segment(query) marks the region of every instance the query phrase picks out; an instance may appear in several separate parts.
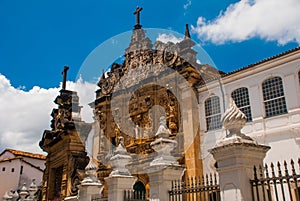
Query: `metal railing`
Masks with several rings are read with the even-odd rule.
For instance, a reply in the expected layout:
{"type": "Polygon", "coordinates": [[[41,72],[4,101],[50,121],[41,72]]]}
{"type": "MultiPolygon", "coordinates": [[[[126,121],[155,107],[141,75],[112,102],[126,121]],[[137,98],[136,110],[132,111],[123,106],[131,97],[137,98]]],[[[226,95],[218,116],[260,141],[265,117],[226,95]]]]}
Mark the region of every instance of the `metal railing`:
{"type": "MultiPolygon", "coordinates": [[[[255,201],[300,201],[300,174],[296,171],[295,167],[295,163],[292,159],[289,166],[285,160],[283,166],[278,162],[276,167],[272,162],[268,168],[268,164],[264,166],[254,167],[254,179],[250,181],[252,190],[252,200],[255,201]],[[277,169],[277,174],[275,173],[277,169]]],[[[300,167],[300,159],[298,159],[298,172],[300,167]]]]}
{"type": "Polygon", "coordinates": [[[216,174],[211,174],[209,175],[203,176],[202,178],[198,177],[194,177],[183,180],[178,180],[172,181],[172,188],[169,192],[169,201],[220,201],[220,187],[218,183],[216,174]]]}
{"type": "Polygon", "coordinates": [[[124,201],[149,201],[146,198],[146,192],[144,191],[137,191],[131,190],[127,190],[125,191],[124,192],[124,201]]]}

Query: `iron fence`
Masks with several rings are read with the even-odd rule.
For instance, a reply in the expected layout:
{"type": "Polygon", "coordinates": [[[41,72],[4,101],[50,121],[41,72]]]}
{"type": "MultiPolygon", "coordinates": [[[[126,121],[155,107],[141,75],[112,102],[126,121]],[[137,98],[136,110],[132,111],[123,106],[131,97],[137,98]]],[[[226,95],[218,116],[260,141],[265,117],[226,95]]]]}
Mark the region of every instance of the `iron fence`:
{"type": "MultiPolygon", "coordinates": [[[[278,162],[276,167],[272,162],[269,168],[267,164],[264,166],[254,167],[254,179],[250,181],[252,190],[252,200],[255,201],[282,201],[280,200],[287,201],[300,201],[300,174],[296,171],[295,167],[296,165],[292,159],[289,166],[285,160],[283,166],[278,162]],[[277,170],[277,174],[275,173],[277,170]]],[[[300,159],[298,159],[298,172],[300,167],[300,159]]]]}
{"type": "Polygon", "coordinates": [[[144,191],[129,190],[125,190],[127,191],[124,191],[124,201],[149,201],[146,198],[146,192],[144,191]]]}
{"type": "Polygon", "coordinates": [[[172,181],[172,188],[169,192],[169,201],[220,201],[220,187],[218,183],[216,174],[211,174],[201,177],[203,178],[197,177],[188,178],[184,180],[178,180],[172,181]]]}

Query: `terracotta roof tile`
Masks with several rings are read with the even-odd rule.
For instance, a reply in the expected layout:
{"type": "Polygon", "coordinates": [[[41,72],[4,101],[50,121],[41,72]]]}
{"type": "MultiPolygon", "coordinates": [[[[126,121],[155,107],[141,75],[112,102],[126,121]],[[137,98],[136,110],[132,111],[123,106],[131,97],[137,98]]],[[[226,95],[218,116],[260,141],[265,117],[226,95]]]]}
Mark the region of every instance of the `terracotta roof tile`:
{"type": "Polygon", "coordinates": [[[17,156],[30,157],[30,158],[41,159],[46,159],[46,156],[42,154],[38,154],[27,152],[22,151],[18,150],[11,149],[7,148],[6,150],[12,153],[17,156]]]}

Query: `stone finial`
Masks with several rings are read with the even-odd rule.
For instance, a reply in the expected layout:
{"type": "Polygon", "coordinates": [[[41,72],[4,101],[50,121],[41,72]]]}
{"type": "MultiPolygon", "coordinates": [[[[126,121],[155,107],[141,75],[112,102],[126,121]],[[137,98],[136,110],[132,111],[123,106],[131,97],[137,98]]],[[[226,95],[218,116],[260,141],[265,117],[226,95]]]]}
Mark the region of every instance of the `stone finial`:
{"type": "Polygon", "coordinates": [[[77,185],[78,189],[79,189],[78,198],[75,197],[77,196],[72,196],[68,197],[68,200],[76,200],[81,201],[92,200],[92,197],[96,196],[101,195],[102,192],[104,187],[101,182],[100,182],[96,176],[97,167],[92,157],[89,157],[90,159],[88,164],[85,169],[85,172],[87,175],[82,181],[80,185],[77,185]]]}
{"type": "Polygon", "coordinates": [[[160,119],[160,125],[157,132],[155,136],[158,137],[156,140],[150,143],[151,148],[155,150],[157,153],[157,155],[151,163],[150,161],[150,166],[157,166],[165,165],[163,166],[174,165],[178,165],[178,162],[177,162],[175,157],[171,155],[171,151],[173,151],[177,145],[177,141],[175,140],[169,139],[170,131],[167,127],[166,123],[166,119],[165,116],[161,116],[160,119]]]}
{"type": "Polygon", "coordinates": [[[85,169],[85,173],[87,174],[87,178],[86,176],[82,181],[82,184],[99,183],[101,183],[97,178],[95,175],[96,173],[98,168],[97,167],[95,163],[94,162],[92,157],[91,156],[88,164],[85,169]]]}
{"type": "Polygon", "coordinates": [[[35,196],[34,194],[37,192],[38,188],[36,184],[35,183],[35,179],[33,179],[31,184],[30,185],[29,189],[28,190],[29,194],[29,198],[33,199],[35,196]]]}
{"type": "Polygon", "coordinates": [[[18,200],[19,196],[18,192],[16,191],[15,190],[12,196],[14,201],[18,200]]]}
{"type": "Polygon", "coordinates": [[[161,116],[160,119],[160,124],[158,129],[155,135],[155,136],[159,137],[163,137],[165,138],[169,137],[170,133],[171,133],[167,126],[166,122],[166,118],[165,116],[161,116]]]}
{"type": "Polygon", "coordinates": [[[7,191],[6,191],[3,197],[3,200],[6,201],[11,201],[13,199],[12,195],[11,197],[7,191]]]}
{"type": "Polygon", "coordinates": [[[27,197],[28,193],[29,195],[28,190],[26,186],[26,183],[24,183],[19,193],[21,201],[22,200],[23,200],[27,197]]]}
{"type": "Polygon", "coordinates": [[[236,136],[237,137],[248,140],[252,140],[252,139],[244,134],[241,133],[241,129],[243,128],[247,121],[247,117],[246,116],[236,105],[233,99],[231,97],[230,102],[230,104],[228,108],[225,112],[222,118],[222,122],[224,127],[229,131],[229,134],[226,136],[227,138],[236,136]]]}
{"type": "Polygon", "coordinates": [[[124,139],[123,137],[119,137],[119,144],[115,151],[113,156],[110,159],[110,163],[113,170],[110,174],[109,176],[111,177],[114,176],[129,176],[131,175],[128,169],[125,167],[129,162],[132,158],[128,153],[125,147],[124,143],[124,139]]]}

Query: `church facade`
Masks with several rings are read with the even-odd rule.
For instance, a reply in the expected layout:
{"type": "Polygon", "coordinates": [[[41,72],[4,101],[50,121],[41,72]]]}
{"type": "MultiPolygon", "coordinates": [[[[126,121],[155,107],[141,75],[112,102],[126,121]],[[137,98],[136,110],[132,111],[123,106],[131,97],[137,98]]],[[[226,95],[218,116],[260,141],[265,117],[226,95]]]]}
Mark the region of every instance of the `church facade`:
{"type": "MultiPolygon", "coordinates": [[[[150,144],[157,138],[156,133],[159,126],[159,118],[165,117],[167,126],[170,131],[170,139],[178,141],[177,147],[172,153],[180,164],[186,168],[184,177],[194,177],[215,171],[217,165],[208,151],[220,140],[226,136],[226,131],[222,127],[221,119],[231,97],[237,105],[247,116],[247,124],[242,131],[259,142],[273,147],[266,157],[267,162],[299,157],[300,131],[300,81],[300,47],[230,73],[221,72],[209,65],[197,63],[196,57],[197,53],[193,48],[195,44],[190,37],[188,26],[183,40],[175,44],[171,42],[165,43],[159,41],[153,42],[148,38],[139,21],[139,14],[142,9],[136,9],[137,21],[133,29],[130,43],[124,54],[124,61],[120,63],[113,63],[109,72],[104,72],[98,83],[95,100],[90,105],[94,111],[94,119],[93,158],[98,165],[97,176],[105,186],[105,178],[112,172],[109,160],[113,155],[120,138],[124,139],[124,144],[132,159],[127,167],[132,175],[138,177],[133,189],[145,191],[149,190],[149,178],[144,170],[156,155],[150,144]]],[[[85,151],[84,143],[93,125],[84,122],[79,118],[80,108],[77,93],[65,89],[64,84],[61,93],[55,101],[59,108],[52,111],[52,130],[44,132],[40,145],[42,149],[48,153],[43,181],[43,200],[60,199],[77,194],[77,185],[84,176],[84,169],[89,160],[85,151]]],[[[107,194],[107,186],[102,193],[107,194]]]]}
{"type": "Polygon", "coordinates": [[[202,161],[198,154],[200,153],[200,137],[199,116],[197,108],[198,103],[197,90],[199,86],[204,85],[207,80],[219,78],[220,72],[208,65],[201,65],[196,62],[196,53],[192,48],[195,44],[190,38],[188,27],[186,30],[185,37],[180,43],[164,43],[157,41],[153,44],[141,27],[136,25],[132,33],[131,41],[124,54],[125,60],[122,64],[114,63],[109,72],[103,74],[98,84],[99,88],[96,93],[96,99],[93,105],[96,122],[96,130],[94,138],[94,157],[98,159],[99,163],[98,177],[105,183],[103,179],[109,175],[110,171],[109,160],[114,153],[119,137],[123,137],[127,151],[131,154],[133,159],[128,167],[132,175],[136,176],[138,179],[136,188],[147,189],[149,180],[145,170],[153,159],[156,153],[149,145],[156,139],[156,134],[159,124],[159,120],[162,116],[166,117],[167,125],[171,133],[170,139],[174,139],[179,143],[176,149],[173,153],[180,164],[186,167],[185,176],[200,176],[203,174],[202,165],[202,161]]]}

